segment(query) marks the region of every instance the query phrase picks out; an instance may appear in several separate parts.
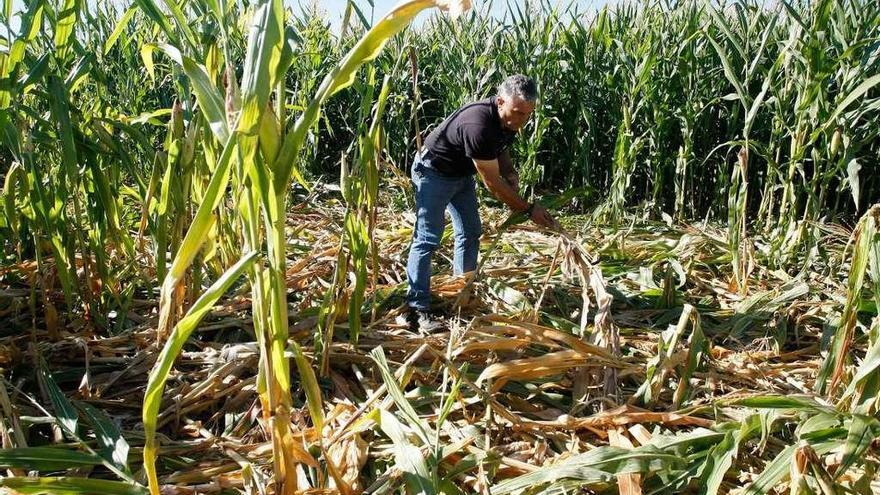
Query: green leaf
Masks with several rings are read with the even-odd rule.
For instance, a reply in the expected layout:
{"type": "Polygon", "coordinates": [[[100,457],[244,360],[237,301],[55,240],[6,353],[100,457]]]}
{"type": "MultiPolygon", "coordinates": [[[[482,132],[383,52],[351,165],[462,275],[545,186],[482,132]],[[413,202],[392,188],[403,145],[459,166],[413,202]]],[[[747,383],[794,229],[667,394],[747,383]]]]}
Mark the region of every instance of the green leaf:
{"type": "Polygon", "coordinates": [[[77,18],[79,7],[77,0],[65,0],[56,14],[55,34],[54,40],[56,49],[58,51],[59,57],[63,59],[68,51],[68,44],[74,31],[74,29],[77,18]]]}
{"type": "MultiPolygon", "coordinates": [[[[781,451],[774,460],[767,465],[764,470],[747,488],[744,495],[763,495],[770,492],[790,472],[790,466],[793,461],[793,457],[795,450],[799,447],[796,445],[790,445],[781,451]]],[[[836,441],[827,441],[811,445],[818,455],[823,455],[835,449],[840,443],[836,441]]]]}
{"type": "Polygon", "coordinates": [[[438,415],[437,424],[438,430],[442,425],[454,406],[459,395],[463,377],[467,372],[470,363],[465,362],[458,371],[457,377],[443,403],[440,414],[438,415]]]}
{"type": "Polygon", "coordinates": [[[751,103],[749,97],[734,70],[724,50],[712,36],[707,33],[706,37],[714,47],[721,61],[724,73],[729,82],[733,85],[736,92],[745,110],[750,109],[751,103]]]}
{"type": "Polygon", "coordinates": [[[741,44],[730,28],[726,18],[722,16],[723,11],[719,12],[719,10],[713,6],[708,9],[709,13],[715,22],[714,23],[725,35],[728,40],[734,47],[744,64],[748,59],[746,52],[741,44]]]}
{"type": "Polygon", "coordinates": [[[828,353],[819,370],[814,386],[818,393],[825,393],[828,386],[835,388],[843,377],[845,361],[850,355],[846,350],[850,344],[857,319],[857,314],[869,261],[872,257],[874,247],[878,241],[878,227],[877,222],[880,217],[880,207],[875,206],[861,218],[855,230],[852,245],[852,259],[847,281],[846,301],[828,353]]]}
{"type": "Polygon", "coordinates": [[[160,9],[153,0],[135,0],[135,2],[148,17],[158,24],[171,42],[175,44],[177,43],[178,38],[166,15],[160,9]]]}
{"type": "Polygon", "coordinates": [[[393,414],[383,409],[378,409],[378,423],[383,432],[391,439],[394,447],[394,455],[396,467],[403,473],[406,484],[408,488],[407,493],[425,495],[437,493],[436,489],[431,482],[431,477],[422,451],[409,441],[402,425],[393,414]]]}
{"type": "MultiPolygon", "coordinates": [[[[179,30],[183,32],[185,40],[187,41],[191,49],[197,49],[195,36],[190,27],[190,21],[186,19],[186,18],[177,2],[173,0],[165,0],[164,3],[166,7],[171,14],[171,16],[175,21],[179,30]]],[[[182,6],[186,4],[181,1],[182,6]]]]}
{"type": "Polygon", "coordinates": [[[16,468],[39,471],[59,471],[81,466],[89,466],[102,464],[102,459],[98,456],[67,449],[48,447],[27,447],[23,448],[0,449],[0,467],[7,468],[16,468]]]}
{"type": "Polygon", "coordinates": [[[17,493],[33,495],[144,495],[148,492],[142,487],[123,482],[107,480],[67,477],[7,477],[0,480],[0,487],[12,488],[17,493]]]}
{"type": "Polygon", "coordinates": [[[223,96],[211,79],[206,68],[192,59],[183,55],[176,47],[166,44],[158,44],[157,47],[182,67],[190,81],[199,106],[204,114],[213,133],[222,142],[228,142],[230,131],[227,123],[223,96]]]}
{"type": "Polygon", "coordinates": [[[751,438],[754,434],[762,429],[762,422],[760,416],[756,414],[745,419],[735,431],[728,431],[725,435],[723,440],[711,448],[704,464],[702,478],[704,482],[700,494],[717,494],[726,474],[732,465],[738,454],[738,449],[742,442],[751,438]]]}
{"type": "Polygon", "coordinates": [[[311,365],[304,355],[300,346],[296,342],[292,342],[293,353],[303,389],[306,395],[308,409],[316,432],[320,435],[323,428],[323,422],[324,420],[322,398],[320,388],[315,374],[311,365]]]}
{"type": "Polygon", "coordinates": [[[169,108],[162,108],[148,112],[144,112],[130,120],[130,124],[143,124],[148,123],[153,125],[162,126],[167,124],[157,119],[160,117],[171,115],[173,109],[169,108]]]}
{"type": "Polygon", "coordinates": [[[837,414],[823,413],[819,413],[811,416],[805,420],[798,424],[796,431],[798,438],[803,438],[807,437],[834,429],[839,428],[841,424],[841,419],[837,414]]]}
{"type": "Polygon", "coordinates": [[[366,33],[324,79],[306,109],[302,112],[285,138],[277,162],[280,168],[275,180],[276,190],[282,191],[286,190],[296,166],[300,151],[308,131],[318,119],[321,106],[330,96],[352,84],[357,70],[365,63],[374,59],[381,51],[388,40],[401,31],[412,21],[419,12],[436,5],[434,0],[408,0],[398,4],[366,33]]]}
{"type": "Polygon", "coordinates": [[[834,412],[834,408],[820,404],[810,397],[806,396],[792,396],[762,395],[727,401],[723,401],[725,405],[735,405],[760,409],[806,409],[821,412],[834,412]]]}
{"type": "Polygon", "coordinates": [[[700,493],[715,495],[718,491],[723,480],[724,476],[729,469],[736,454],[738,446],[734,438],[733,432],[727,432],[722,440],[710,450],[704,465],[703,484],[700,493]]]}
{"type": "Polygon", "coordinates": [[[39,377],[41,382],[45,388],[57,416],[56,420],[59,424],[69,436],[75,439],[79,437],[78,430],[78,414],[73,405],[59,387],[50,373],[45,360],[40,357],[39,377]]]}
{"type": "Polygon", "coordinates": [[[113,47],[133,16],[137,12],[137,7],[133,6],[126,10],[126,11],[117,22],[115,28],[105,42],[103,48],[103,53],[106,55],[113,47]]]}
{"type": "Polygon", "coordinates": [[[396,379],[389,368],[384,352],[383,348],[380,346],[373,349],[370,353],[370,357],[375,361],[380,372],[389,394],[392,398],[410,428],[416,432],[425,445],[431,444],[428,434],[428,429],[411,404],[406,399],[396,379]]]}
{"type": "Polygon", "coordinates": [[[237,147],[236,133],[231,133],[218,160],[201,202],[163,282],[160,300],[160,325],[163,317],[168,318],[171,304],[171,294],[185,274],[208,237],[208,233],[215,220],[214,211],[219,205],[230,179],[232,158],[237,147]]]}
{"type": "Polygon", "coordinates": [[[141,47],[139,53],[145,69],[151,81],[156,82],[156,77],[154,64],[153,57],[153,53],[155,49],[155,45],[146,44],[141,47]]]}
{"type": "Polygon", "coordinates": [[[151,489],[159,490],[155,462],[157,447],[155,437],[159,410],[161,405],[164,388],[169,372],[186,341],[205,315],[211,310],[216,302],[256,260],[258,252],[252,252],[243,256],[236,264],[231,267],[199,297],[186,314],[177,324],[161,352],[149,376],[143,404],[142,416],[144,425],[145,445],[143,453],[144,461],[144,468],[147,473],[151,489]]]}
{"type": "Polygon", "coordinates": [[[860,186],[859,173],[861,166],[856,158],[854,158],[847,163],[847,178],[848,182],[854,202],[854,206],[858,209],[860,192],[860,186]]]}
{"type": "Polygon", "coordinates": [[[114,422],[102,411],[97,409],[89,404],[84,402],[77,402],[76,404],[84,414],[84,417],[94,430],[95,436],[100,446],[99,454],[108,461],[114,464],[118,468],[126,473],[130,474],[128,463],[129,445],[114,422]]]}
{"type": "Polygon", "coordinates": [[[743,129],[743,138],[748,140],[753,123],[757,116],[757,114],[764,100],[772,82],[785,58],[785,52],[780,53],[775,62],[768,70],[762,84],[761,90],[748,109],[743,129]]]}
{"type": "Polygon", "coordinates": [[[814,132],[821,132],[821,130],[833,125],[840,114],[854,102],[861,97],[880,82],[880,74],[875,74],[863,81],[846,96],[837,106],[832,114],[823,126],[814,132]]]}
{"type": "Polygon", "coordinates": [[[634,449],[606,446],[600,447],[583,454],[575,455],[556,464],[546,466],[527,474],[499,483],[492,491],[493,495],[505,495],[568,479],[580,480],[586,483],[604,482],[609,481],[619,474],[654,472],[682,465],[685,460],[677,455],[670,454],[652,445],[647,445],[634,449]]]}
{"type": "MultiPolygon", "coordinates": [[[[595,192],[594,187],[586,186],[569,189],[560,194],[544,196],[538,203],[550,211],[554,211],[570,204],[573,199],[578,198],[584,198],[590,196],[595,192]]],[[[529,220],[528,216],[523,213],[519,212],[513,214],[509,217],[499,226],[499,231],[529,220]]]]}
{"type": "Polygon", "coordinates": [[[880,437],[880,421],[872,417],[863,415],[854,415],[851,422],[847,435],[847,439],[842,452],[842,459],[834,477],[838,477],[845,473],[847,469],[859,460],[863,456],[874,440],[880,437]]]}
{"type": "Polygon", "coordinates": [[[255,135],[263,113],[267,108],[269,97],[275,83],[275,69],[279,64],[283,48],[284,37],[283,20],[283,7],[280,0],[261,0],[256,7],[250,31],[243,71],[242,90],[242,110],[237,129],[246,135],[255,135]]]}

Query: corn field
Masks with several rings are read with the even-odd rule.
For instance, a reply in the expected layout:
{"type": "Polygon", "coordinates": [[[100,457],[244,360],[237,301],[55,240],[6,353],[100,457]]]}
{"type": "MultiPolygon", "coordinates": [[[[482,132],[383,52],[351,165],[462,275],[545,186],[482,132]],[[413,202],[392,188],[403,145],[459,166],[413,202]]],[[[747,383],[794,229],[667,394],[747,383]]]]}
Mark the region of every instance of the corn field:
{"type": "Polygon", "coordinates": [[[502,17],[487,15],[492,5],[461,0],[405,0],[370,21],[371,2],[350,1],[338,27],[317,11],[272,0],[132,1],[2,0],[0,12],[0,244],[0,490],[14,494],[667,494],[880,494],[880,3],[864,0],[622,2],[587,11],[555,2],[509,2],[502,17]],[[540,92],[536,111],[513,145],[524,197],[539,201],[561,218],[561,231],[538,229],[481,191],[484,230],[477,273],[454,277],[447,245],[435,260],[433,294],[449,315],[447,331],[426,336],[412,333],[396,318],[404,313],[406,255],[415,222],[408,166],[426,134],[463,103],[491,95],[505,75],[521,72],[536,79],[540,92]],[[422,24],[410,25],[424,11],[433,12],[422,24]]]}

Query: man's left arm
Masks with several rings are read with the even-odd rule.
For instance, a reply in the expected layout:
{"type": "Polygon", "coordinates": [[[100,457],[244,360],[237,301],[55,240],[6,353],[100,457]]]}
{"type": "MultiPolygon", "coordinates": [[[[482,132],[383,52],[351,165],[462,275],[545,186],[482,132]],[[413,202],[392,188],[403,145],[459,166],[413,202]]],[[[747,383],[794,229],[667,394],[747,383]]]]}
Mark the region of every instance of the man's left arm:
{"type": "Polygon", "coordinates": [[[504,150],[498,157],[499,169],[500,174],[511,186],[514,190],[519,191],[519,174],[514,168],[510,154],[508,150],[504,150]]]}

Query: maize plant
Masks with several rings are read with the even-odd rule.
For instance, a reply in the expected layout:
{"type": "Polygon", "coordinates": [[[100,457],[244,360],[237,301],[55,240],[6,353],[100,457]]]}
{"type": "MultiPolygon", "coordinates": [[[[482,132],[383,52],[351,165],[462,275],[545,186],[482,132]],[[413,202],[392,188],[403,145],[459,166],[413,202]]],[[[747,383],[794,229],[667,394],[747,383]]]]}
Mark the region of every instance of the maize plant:
{"type": "Polygon", "coordinates": [[[371,1],[347,0],[338,13],[271,0],[132,1],[0,0],[0,320],[0,488],[15,493],[284,493],[747,493],[876,493],[880,426],[880,177],[875,171],[880,145],[880,5],[862,0],[795,0],[608,4],[596,9],[542,0],[476,5],[448,0],[403,0],[386,13],[371,1]],[[402,326],[405,252],[414,230],[408,167],[427,134],[460,105],[488,95],[510,73],[526,73],[539,82],[538,108],[511,149],[524,193],[561,217],[564,231],[536,230],[523,215],[510,215],[481,189],[484,236],[476,274],[453,277],[447,244],[437,252],[433,290],[447,315],[445,331],[429,336],[411,334],[402,326]],[[420,13],[435,6],[457,15],[435,14],[409,27],[420,13]]]}

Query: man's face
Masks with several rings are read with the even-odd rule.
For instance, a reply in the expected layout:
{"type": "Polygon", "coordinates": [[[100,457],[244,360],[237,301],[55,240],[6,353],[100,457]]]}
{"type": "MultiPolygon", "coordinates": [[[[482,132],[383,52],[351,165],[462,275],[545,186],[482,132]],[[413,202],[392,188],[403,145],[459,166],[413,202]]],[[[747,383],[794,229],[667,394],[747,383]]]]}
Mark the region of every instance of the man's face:
{"type": "Polygon", "coordinates": [[[513,131],[518,131],[523,127],[530,117],[535,108],[535,102],[530,102],[522,99],[516,96],[505,98],[501,96],[497,96],[496,101],[502,125],[506,128],[513,131]]]}

